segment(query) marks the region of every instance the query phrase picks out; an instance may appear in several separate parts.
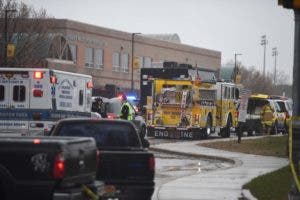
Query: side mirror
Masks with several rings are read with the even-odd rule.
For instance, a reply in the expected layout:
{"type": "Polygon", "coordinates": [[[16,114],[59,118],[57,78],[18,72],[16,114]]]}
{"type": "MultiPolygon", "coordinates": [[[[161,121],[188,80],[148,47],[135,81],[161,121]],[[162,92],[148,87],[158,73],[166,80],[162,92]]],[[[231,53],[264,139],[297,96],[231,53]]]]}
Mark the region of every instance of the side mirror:
{"type": "Polygon", "coordinates": [[[150,144],[148,140],[144,139],[142,139],[142,144],[143,148],[149,148],[150,146],[150,144]]]}

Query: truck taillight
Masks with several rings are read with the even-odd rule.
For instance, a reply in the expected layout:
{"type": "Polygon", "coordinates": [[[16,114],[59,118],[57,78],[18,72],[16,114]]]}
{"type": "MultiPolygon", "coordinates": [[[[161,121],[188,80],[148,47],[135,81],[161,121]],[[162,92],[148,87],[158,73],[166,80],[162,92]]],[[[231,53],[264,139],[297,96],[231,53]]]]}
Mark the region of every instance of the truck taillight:
{"type": "Polygon", "coordinates": [[[34,89],[33,92],[33,96],[36,97],[42,97],[43,95],[43,91],[39,89],[34,89]]]}
{"type": "Polygon", "coordinates": [[[39,71],[35,71],[34,74],[34,79],[42,79],[43,77],[43,72],[39,71]]]}
{"type": "Polygon", "coordinates": [[[149,170],[154,171],[155,169],[155,160],[154,156],[150,156],[148,161],[149,169],[149,170]]]}
{"type": "Polygon", "coordinates": [[[56,179],[60,179],[64,178],[65,172],[65,163],[64,158],[61,153],[60,153],[56,155],[54,163],[53,173],[53,177],[56,179]]]}

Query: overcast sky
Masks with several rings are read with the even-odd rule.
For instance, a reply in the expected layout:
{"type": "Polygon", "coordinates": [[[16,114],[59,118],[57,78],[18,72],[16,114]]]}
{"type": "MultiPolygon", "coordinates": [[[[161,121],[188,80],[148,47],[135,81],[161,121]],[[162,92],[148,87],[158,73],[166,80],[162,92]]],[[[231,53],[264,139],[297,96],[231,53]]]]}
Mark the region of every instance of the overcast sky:
{"type": "Polygon", "coordinates": [[[106,27],[129,32],[154,33],[177,33],[181,39],[182,43],[209,49],[217,50],[222,52],[222,64],[233,61],[235,52],[243,55],[238,56],[238,60],[248,67],[253,66],[262,71],[263,61],[263,48],[260,44],[262,34],[266,35],[268,42],[266,56],[266,71],[274,71],[274,57],[272,57],[272,48],[277,47],[279,53],[277,61],[278,69],[285,72],[292,78],[293,56],[294,26],[294,16],[292,11],[283,8],[277,5],[278,0],[50,0],[24,0],[22,1],[37,8],[45,8],[50,16],[57,18],[66,18],[100,26],[106,27]]]}

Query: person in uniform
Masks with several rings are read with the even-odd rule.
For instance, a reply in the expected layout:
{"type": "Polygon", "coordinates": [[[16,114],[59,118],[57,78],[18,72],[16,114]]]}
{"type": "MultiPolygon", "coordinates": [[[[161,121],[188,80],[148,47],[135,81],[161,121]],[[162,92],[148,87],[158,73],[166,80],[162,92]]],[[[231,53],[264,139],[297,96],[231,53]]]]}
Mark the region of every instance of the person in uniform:
{"type": "Polygon", "coordinates": [[[273,121],[273,115],[274,111],[271,106],[269,102],[262,107],[261,116],[261,122],[263,129],[263,134],[270,134],[273,121]]]}
{"type": "Polygon", "coordinates": [[[122,95],[122,104],[120,116],[121,119],[130,120],[130,121],[134,119],[135,112],[131,105],[130,104],[127,100],[127,97],[124,95],[122,95]]]}

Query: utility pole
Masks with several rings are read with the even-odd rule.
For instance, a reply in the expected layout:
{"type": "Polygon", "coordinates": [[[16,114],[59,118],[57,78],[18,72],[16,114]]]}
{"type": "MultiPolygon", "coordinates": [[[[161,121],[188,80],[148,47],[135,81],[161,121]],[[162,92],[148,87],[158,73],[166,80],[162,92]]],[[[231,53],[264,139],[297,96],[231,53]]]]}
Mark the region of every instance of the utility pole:
{"type": "Polygon", "coordinates": [[[233,54],[235,55],[234,70],[234,77],[233,75],[234,79],[234,83],[236,83],[237,73],[238,73],[238,69],[236,61],[237,60],[237,56],[241,55],[243,54],[237,53],[233,54]]]}
{"type": "Polygon", "coordinates": [[[134,75],[133,77],[134,73],[133,74],[134,70],[134,43],[135,35],[140,34],[142,33],[132,33],[131,36],[132,36],[131,41],[132,46],[131,50],[132,48],[131,61],[131,92],[133,95],[134,87],[134,75]]]}
{"type": "Polygon", "coordinates": [[[293,183],[292,190],[289,192],[288,199],[294,200],[295,199],[300,199],[300,168],[299,170],[300,162],[300,79],[299,81],[300,75],[300,0],[278,0],[278,4],[281,5],[285,8],[292,9],[294,10],[295,19],[294,48],[294,55],[293,78],[293,116],[290,124],[291,128],[289,132],[289,140],[288,140],[290,168],[293,176],[293,183]]]}
{"type": "Polygon", "coordinates": [[[277,47],[273,47],[275,48],[272,48],[272,56],[274,56],[274,80],[273,81],[275,86],[276,84],[276,80],[277,70],[276,69],[277,65],[276,67],[277,63],[277,56],[278,54],[277,47]]]}
{"type": "Polygon", "coordinates": [[[18,10],[12,9],[6,9],[5,12],[4,27],[4,53],[3,52],[4,58],[4,66],[7,67],[7,53],[8,37],[8,21],[7,23],[8,13],[11,12],[15,12],[18,10]]]}
{"type": "Polygon", "coordinates": [[[265,72],[266,58],[266,48],[267,42],[266,35],[262,35],[264,36],[261,36],[261,44],[264,48],[263,64],[263,76],[265,76],[265,72]]]}

